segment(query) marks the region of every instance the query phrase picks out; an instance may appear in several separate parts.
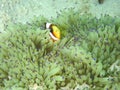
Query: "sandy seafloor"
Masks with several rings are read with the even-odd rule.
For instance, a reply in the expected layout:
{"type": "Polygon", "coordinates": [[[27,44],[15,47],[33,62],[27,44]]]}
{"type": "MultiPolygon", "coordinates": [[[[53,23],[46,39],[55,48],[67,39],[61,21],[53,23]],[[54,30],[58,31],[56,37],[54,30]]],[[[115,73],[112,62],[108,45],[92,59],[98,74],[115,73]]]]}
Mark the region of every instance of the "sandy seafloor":
{"type": "Polygon", "coordinates": [[[88,12],[92,14],[97,17],[100,17],[101,15],[108,14],[111,16],[120,16],[120,0],[104,0],[104,3],[99,5],[98,0],[0,0],[0,32],[4,32],[5,27],[8,23],[9,22],[20,22],[24,23],[29,21],[35,16],[43,15],[44,17],[48,18],[55,17],[57,16],[57,12],[60,12],[60,10],[71,8],[75,8],[75,10],[77,10],[81,12],[81,13],[88,12]]]}

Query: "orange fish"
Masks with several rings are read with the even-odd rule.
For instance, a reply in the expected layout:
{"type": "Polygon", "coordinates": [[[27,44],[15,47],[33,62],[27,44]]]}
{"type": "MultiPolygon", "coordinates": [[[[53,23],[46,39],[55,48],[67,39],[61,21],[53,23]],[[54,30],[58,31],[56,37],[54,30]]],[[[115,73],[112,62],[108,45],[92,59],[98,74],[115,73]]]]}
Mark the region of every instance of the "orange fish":
{"type": "Polygon", "coordinates": [[[53,41],[61,40],[60,39],[60,29],[55,25],[50,23],[46,23],[46,29],[49,29],[50,30],[50,34],[49,34],[53,41]]]}

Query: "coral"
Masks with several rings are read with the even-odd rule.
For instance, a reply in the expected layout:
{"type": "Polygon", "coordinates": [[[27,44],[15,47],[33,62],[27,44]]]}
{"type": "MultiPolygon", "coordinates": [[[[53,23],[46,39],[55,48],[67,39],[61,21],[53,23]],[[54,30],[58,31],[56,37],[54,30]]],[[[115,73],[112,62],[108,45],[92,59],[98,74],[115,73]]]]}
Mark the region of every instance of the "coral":
{"type": "Polygon", "coordinates": [[[64,11],[56,18],[49,20],[43,17],[35,17],[32,21],[25,24],[17,23],[9,23],[6,29],[6,33],[3,33],[0,39],[0,88],[7,90],[11,89],[14,90],[18,89],[22,90],[26,89],[30,90],[34,90],[38,89],[43,90],[79,90],[77,89],[98,90],[105,89],[118,90],[120,87],[120,48],[120,17],[111,17],[107,15],[100,18],[99,19],[89,14],[81,15],[80,12],[75,12],[71,9],[68,11],[64,11]],[[44,29],[44,24],[47,20],[57,24],[61,31],[62,35],[62,39],[58,42],[54,42],[50,39],[49,35],[49,31],[44,29]]]}
{"type": "MultiPolygon", "coordinates": [[[[96,62],[97,63],[99,64],[99,70],[96,70],[96,73],[99,74],[100,77],[111,77],[115,79],[118,78],[118,80],[114,82],[118,82],[120,78],[118,77],[120,76],[119,69],[120,63],[119,65],[120,55],[119,49],[120,51],[120,18],[118,17],[114,17],[114,18],[109,16],[109,15],[102,16],[102,17],[98,19],[95,17],[90,16],[92,15],[80,16],[80,13],[76,13],[72,11],[71,12],[66,15],[68,15],[65,21],[64,20],[60,23],[61,27],[61,30],[66,25],[67,27],[66,22],[69,26],[64,29],[73,37],[74,37],[75,42],[78,44],[79,41],[79,45],[86,50],[86,51],[91,53],[91,55],[96,62]],[[115,67],[114,65],[115,63],[115,67]]],[[[63,18],[65,18],[64,16],[63,18]]]]}

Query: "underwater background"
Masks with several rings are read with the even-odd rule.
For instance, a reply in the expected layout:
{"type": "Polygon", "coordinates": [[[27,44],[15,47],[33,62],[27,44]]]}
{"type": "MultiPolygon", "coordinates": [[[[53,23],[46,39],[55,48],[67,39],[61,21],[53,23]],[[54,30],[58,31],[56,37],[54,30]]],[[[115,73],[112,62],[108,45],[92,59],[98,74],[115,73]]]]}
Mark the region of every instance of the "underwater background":
{"type": "Polygon", "coordinates": [[[120,86],[120,4],[120,0],[0,0],[0,90],[119,90],[120,86]],[[61,32],[61,40],[54,42],[52,41],[49,35],[49,30],[46,29],[44,23],[49,22],[57,25],[61,32]]]}

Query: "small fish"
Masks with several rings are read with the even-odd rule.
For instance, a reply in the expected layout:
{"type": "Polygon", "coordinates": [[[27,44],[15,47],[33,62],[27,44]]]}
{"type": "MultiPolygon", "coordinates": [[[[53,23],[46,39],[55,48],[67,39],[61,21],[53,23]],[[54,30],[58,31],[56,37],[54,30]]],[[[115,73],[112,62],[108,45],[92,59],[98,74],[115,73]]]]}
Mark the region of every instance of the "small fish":
{"type": "Polygon", "coordinates": [[[61,40],[60,39],[60,29],[55,25],[51,23],[46,23],[46,29],[49,29],[50,30],[50,34],[49,34],[53,41],[61,40]]]}
{"type": "Polygon", "coordinates": [[[103,4],[104,0],[98,0],[99,4],[103,4]]]}

